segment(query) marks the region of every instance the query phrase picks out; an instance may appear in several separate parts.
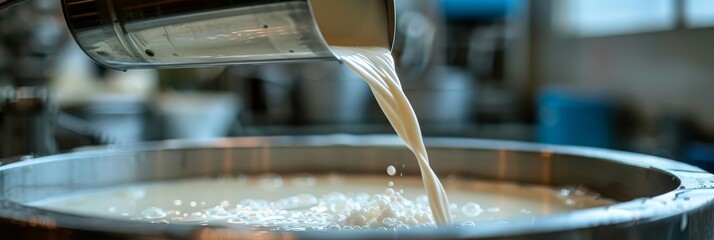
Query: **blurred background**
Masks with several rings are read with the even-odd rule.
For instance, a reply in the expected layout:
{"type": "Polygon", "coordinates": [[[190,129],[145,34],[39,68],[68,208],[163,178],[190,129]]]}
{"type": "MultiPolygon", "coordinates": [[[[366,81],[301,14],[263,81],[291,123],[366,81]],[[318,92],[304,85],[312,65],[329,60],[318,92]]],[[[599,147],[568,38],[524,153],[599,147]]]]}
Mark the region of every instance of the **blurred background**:
{"type": "MultiPolygon", "coordinates": [[[[394,52],[404,89],[416,111],[426,136],[484,138],[599,147],[644,153],[671,158],[714,170],[714,7],[714,0],[397,0],[397,34],[394,52]]],[[[303,64],[242,65],[224,68],[213,68],[117,72],[95,65],[75,44],[68,34],[57,0],[33,0],[0,13],[0,141],[0,157],[27,154],[47,154],[87,145],[149,141],[183,138],[209,138],[229,136],[300,135],[341,133],[354,134],[392,134],[392,130],[363,81],[343,65],[333,61],[303,64]]]]}

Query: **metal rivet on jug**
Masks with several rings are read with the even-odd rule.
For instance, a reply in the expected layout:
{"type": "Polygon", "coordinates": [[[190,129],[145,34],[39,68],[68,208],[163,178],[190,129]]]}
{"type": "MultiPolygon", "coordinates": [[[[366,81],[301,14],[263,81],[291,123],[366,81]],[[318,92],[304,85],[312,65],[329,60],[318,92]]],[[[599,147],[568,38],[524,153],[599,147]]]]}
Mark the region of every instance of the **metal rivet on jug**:
{"type": "Polygon", "coordinates": [[[329,45],[356,46],[370,46],[391,48],[394,37],[394,13],[393,0],[273,0],[221,1],[185,0],[62,0],[66,21],[76,42],[90,57],[100,64],[115,69],[197,67],[246,63],[339,60],[330,50],[329,45]]]}

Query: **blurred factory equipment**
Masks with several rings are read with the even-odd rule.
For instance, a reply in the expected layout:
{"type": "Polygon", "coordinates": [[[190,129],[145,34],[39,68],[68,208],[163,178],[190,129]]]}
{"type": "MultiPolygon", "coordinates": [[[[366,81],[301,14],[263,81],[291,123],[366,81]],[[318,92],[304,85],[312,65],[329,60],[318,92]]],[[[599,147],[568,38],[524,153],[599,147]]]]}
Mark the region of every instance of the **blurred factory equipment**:
{"type": "Polygon", "coordinates": [[[240,108],[238,100],[233,94],[225,93],[221,94],[217,93],[164,93],[157,97],[156,102],[157,113],[161,118],[162,123],[158,124],[164,128],[164,138],[178,139],[179,138],[200,139],[213,138],[226,136],[233,124],[240,108]]]}
{"type": "Polygon", "coordinates": [[[213,67],[209,68],[199,68],[175,69],[158,71],[158,86],[146,100],[150,110],[144,137],[151,140],[164,139],[192,138],[203,139],[207,138],[227,136],[232,129],[242,108],[242,99],[235,94],[223,88],[219,80],[225,69],[221,67],[213,67]]]}
{"type": "Polygon", "coordinates": [[[514,47],[511,38],[523,37],[513,26],[522,17],[518,12],[524,3],[520,1],[398,1],[399,10],[398,31],[396,50],[402,50],[402,54],[397,56],[402,64],[398,68],[403,79],[404,88],[424,126],[423,131],[429,135],[452,135],[487,137],[526,139],[530,138],[528,127],[517,126],[518,114],[515,110],[519,99],[512,93],[519,83],[515,83],[511,76],[506,75],[506,60],[504,56],[514,47]]]}
{"type": "Polygon", "coordinates": [[[398,38],[401,39],[400,44],[401,55],[399,55],[399,66],[402,74],[402,78],[408,79],[419,78],[434,63],[440,63],[434,56],[441,49],[435,49],[435,41],[437,37],[437,24],[433,20],[417,9],[401,8],[397,22],[398,26],[397,30],[398,38]]]}
{"type": "Polygon", "coordinates": [[[294,122],[295,100],[294,102],[295,74],[290,64],[273,64],[269,65],[240,65],[227,67],[221,74],[215,82],[218,83],[212,91],[224,91],[234,93],[239,99],[241,108],[236,127],[239,131],[234,134],[246,134],[243,125],[253,126],[262,125],[289,125],[294,122]]]}
{"type": "Polygon", "coordinates": [[[473,124],[474,103],[477,93],[477,83],[473,76],[461,66],[448,66],[445,61],[444,46],[447,38],[439,28],[444,22],[438,12],[430,11],[424,9],[434,9],[440,2],[424,1],[401,1],[397,20],[399,45],[402,54],[398,55],[400,63],[399,70],[404,90],[417,114],[425,132],[448,132],[463,128],[469,124],[473,124]]]}
{"type": "MultiPolygon", "coordinates": [[[[150,111],[148,103],[157,86],[157,75],[155,71],[145,70],[126,72],[108,71],[98,67],[95,63],[87,59],[86,55],[73,43],[67,43],[57,58],[62,59],[57,65],[49,86],[53,94],[53,104],[67,114],[86,121],[83,125],[91,127],[106,140],[112,143],[125,143],[145,140],[146,120],[150,111]]],[[[60,150],[88,144],[67,134],[60,132],[56,136],[60,145],[60,150]]]]}
{"type": "Polygon", "coordinates": [[[298,98],[296,99],[299,105],[296,112],[296,116],[300,124],[334,124],[339,125],[364,123],[367,118],[369,104],[372,97],[369,88],[362,80],[359,76],[350,69],[343,65],[331,62],[327,63],[316,63],[293,66],[299,74],[297,89],[298,98]]]}
{"type": "Polygon", "coordinates": [[[59,6],[56,1],[36,1],[29,5],[11,11],[3,12],[0,16],[0,32],[3,36],[0,47],[3,51],[1,71],[10,75],[0,76],[5,80],[0,83],[0,117],[0,138],[4,144],[0,144],[0,156],[20,155],[29,153],[46,154],[56,151],[56,144],[53,139],[56,110],[50,107],[49,93],[46,86],[55,62],[54,55],[63,41],[65,32],[61,30],[61,25],[53,10],[59,6]]]}
{"type": "Polygon", "coordinates": [[[684,162],[700,167],[710,172],[714,171],[714,144],[710,142],[695,141],[688,144],[685,149],[684,162]]]}
{"type": "Polygon", "coordinates": [[[421,124],[428,128],[447,129],[452,127],[451,131],[463,128],[467,124],[473,123],[474,101],[477,96],[477,91],[476,84],[473,77],[466,70],[457,67],[443,66],[431,68],[425,77],[416,81],[406,81],[404,84],[404,90],[419,118],[421,124]]]}
{"type": "MultiPolygon", "coordinates": [[[[576,0],[572,1],[539,1],[528,6],[530,19],[527,23],[530,30],[527,48],[522,51],[528,55],[525,73],[528,88],[523,94],[537,100],[538,95],[547,91],[544,86],[565,84],[589,91],[605,92],[610,105],[618,107],[615,113],[616,134],[613,142],[608,147],[668,157],[684,161],[694,161],[702,163],[710,161],[707,148],[713,142],[714,130],[714,110],[711,106],[714,99],[710,91],[714,86],[711,80],[714,49],[710,43],[714,36],[714,6],[711,1],[689,0],[625,1],[576,0]]],[[[579,122],[563,122],[560,127],[564,129],[579,122]]],[[[612,124],[602,117],[598,125],[605,126],[612,124]]],[[[542,105],[528,104],[535,108],[542,105]]],[[[578,144],[577,140],[566,144],[578,144]]]]}
{"type": "MultiPolygon", "coordinates": [[[[219,1],[183,1],[179,3],[158,1],[145,4],[141,1],[83,1],[65,0],[59,2],[63,8],[68,27],[80,48],[93,59],[104,66],[116,69],[171,67],[192,67],[244,63],[337,60],[326,44],[391,46],[393,39],[393,2],[380,0],[335,2],[322,0],[302,1],[262,1],[249,4],[219,1]],[[339,21],[331,18],[333,13],[342,13],[341,17],[361,21],[339,21]],[[361,33],[349,29],[368,25],[361,33]],[[380,14],[366,16],[370,10],[380,14]]],[[[64,125],[66,130],[88,136],[92,140],[84,144],[104,143],[105,137],[85,125],[81,119],[55,110],[50,101],[47,88],[58,50],[62,48],[64,31],[57,15],[58,1],[36,1],[29,6],[20,6],[4,17],[2,34],[9,51],[4,58],[5,68],[14,70],[9,78],[10,82],[2,84],[0,134],[4,142],[0,156],[27,154],[49,154],[57,151],[53,127],[64,125]]],[[[107,134],[116,137],[115,142],[127,142],[143,140],[140,128],[145,122],[167,127],[160,131],[161,138],[199,138],[224,136],[234,123],[241,102],[232,94],[221,95],[194,93],[169,93],[157,98],[153,106],[144,98],[133,102],[114,99],[99,94],[86,105],[67,109],[100,129],[115,129],[107,134]],[[195,122],[203,122],[206,128],[191,126],[195,122]],[[145,110],[150,110],[156,114],[148,114],[145,110]]],[[[0,2],[0,10],[15,5],[23,0],[0,2]]],[[[105,69],[100,69],[98,75],[104,77],[109,75],[105,69]]],[[[66,94],[69,100],[73,94],[66,94]]],[[[111,86],[111,81],[103,85],[111,86]]]]}

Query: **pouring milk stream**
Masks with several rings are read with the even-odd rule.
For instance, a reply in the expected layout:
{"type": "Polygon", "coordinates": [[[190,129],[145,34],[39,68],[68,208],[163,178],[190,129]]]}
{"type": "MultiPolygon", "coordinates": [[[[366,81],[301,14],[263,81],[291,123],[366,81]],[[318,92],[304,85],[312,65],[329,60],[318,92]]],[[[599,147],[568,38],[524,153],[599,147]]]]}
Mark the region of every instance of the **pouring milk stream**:
{"type": "Polygon", "coordinates": [[[429,165],[429,158],[422,137],[418,121],[415,113],[403,91],[398,77],[396,73],[394,61],[387,48],[332,47],[336,54],[341,57],[342,61],[364,79],[371,89],[382,110],[397,133],[407,146],[414,154],[418,162],[425,190],[427,194],[434,219],[438,225],[451,224],[451,214],[449,210],[449,202],[445,191],[437,176],[429,165]]]}
{"type": "Polygon", "coordinates": [[[379,15],[384,12],[379,2],[361,2],[325,0],[312,0],[312,7],[313,13],[324,36],[333,52],[341,61],[364,79],[371,89],[382,110],[397,133],[409,149],[414,153],[419,165],[425,190],[427,194],[434,219],[438,225],[451,223],[448,199],[443,187],[438,178],[429,165],[429,158],[421,136],[421,132],[417,118],[409,102],[404,93],[399,79],[396,73],[394,60],[388,48],[389,42],[387,18],[379,15]],[[340,8],[339,4],[349,4],[356,3],[349,6],[355,8],[355,12],[366,13],[365,16],[348,19],[337,11],[332,10],[340,8]]]}

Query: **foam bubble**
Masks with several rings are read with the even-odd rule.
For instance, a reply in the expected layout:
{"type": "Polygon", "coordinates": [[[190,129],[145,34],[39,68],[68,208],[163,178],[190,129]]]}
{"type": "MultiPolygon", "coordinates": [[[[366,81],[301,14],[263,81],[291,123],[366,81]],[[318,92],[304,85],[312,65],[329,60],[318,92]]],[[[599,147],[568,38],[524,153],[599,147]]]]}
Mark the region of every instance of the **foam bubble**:
{"type": "Polygon", "coordinates": [[[231,216],[227,210],[221,206],[216,206],[206,211],[205,214],[206,215],[212,218],[219,219],[223,219],[227,218],[231,216]]]}
{"type": "Polygon", "coordinates": [[[475,217],[481,214],[483,211],[480,206],[480,205],[474,202],[470,202],[465,204],[461,207],[461,212],[466,216],[471,217],[475,217]]]}
{"type": "Polygon", "coordinates": [[[391,165],[387,167],[387,173],[391,176],[397,175],[396,174],[396,168],[392,165],[391,165]]]}
{"type": "Polygon", "coordinates": [[[475,227],[475,223],[472,221],[465,221],[460,224],[460,227],[467,228],[475,227]]]}
{"type": "Polygon", "coordinates": [[[144,209],[141,213],[141,215],[146,219],[161,219],[166,217],[167,216],[167,212],[164,209],[156,207],[151,207],[144,209]]]}
{"type": "Polygon", "coordinates": [[[309,208],[318,204],[318,200],[313,194],[302,193],[286,198],[277,201],[276,205],[282,207],[282,209],[291,210],[304,209],[309,208]]]}

